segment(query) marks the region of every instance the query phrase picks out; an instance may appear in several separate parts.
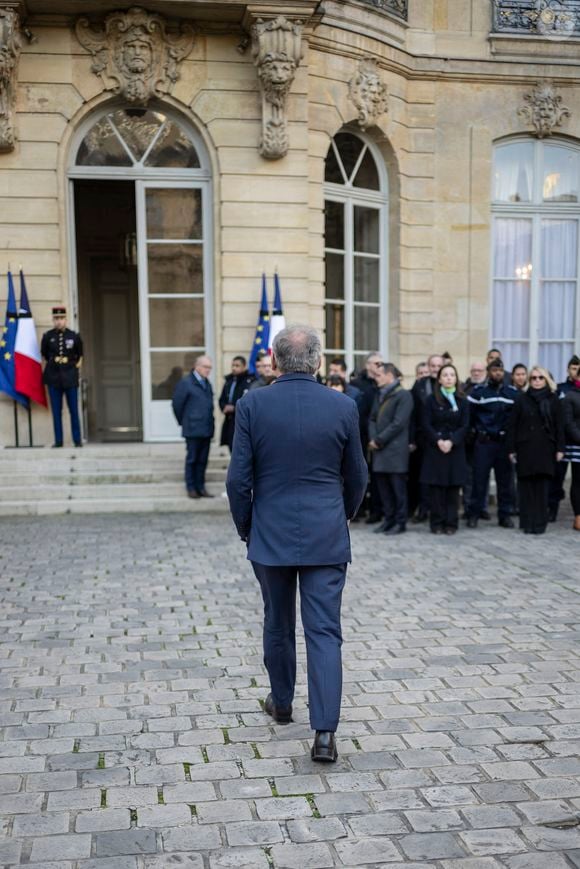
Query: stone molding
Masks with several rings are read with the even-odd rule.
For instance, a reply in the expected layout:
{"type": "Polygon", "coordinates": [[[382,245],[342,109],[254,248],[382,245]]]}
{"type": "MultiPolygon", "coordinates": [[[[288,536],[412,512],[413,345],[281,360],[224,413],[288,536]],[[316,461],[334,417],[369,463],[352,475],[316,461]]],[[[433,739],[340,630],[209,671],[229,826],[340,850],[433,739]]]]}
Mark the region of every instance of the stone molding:
{"type": "Polygon", "coordinates": [[[13,8],[0,8],[0,152],[8,152],[15,148],[16,135],[14,119],[18,65],[21,48],[20,21],[18,13],[13,8]]]}
{"type": "Polygon", "coordinates": [[[182,24],[179,37],[169,36],[166,21],[160,15],[151,13],[139,7],[133,7],[126,11],[114,12],[106,16],[97,28],[86,17],[80,18],[76,23],[75,32],[80,44],[89,51],[93,58],[91,70],[102,79],[104,90],[111,90],[133,104],[146,105],[152,97],[170,93],[179,77],[179,64],[191,51],[195,39],[192,25],[182,24]]]}
{"type": "Polygon", "coordinates": [[[518,111],[518,115],[534,127],[536,136],[540,138],[550,136],[555,128],[560,126],[565,118],[571,117],[571,112],[569,108],[562,105],[562,96],[556,93],[551,83],[545,82],[537,85],[533,91],[524,95],[524,104],[518,111]]]}
{"type": "Polygon", "coordinates": [[[387,103],[387,87],[381,78],[378,71],[377,60],[373,58],[363,58],[360,62],[357,72],[349,82],[349,96],[358,111],[358,125],[364,130],[376,123],[379,117],[388,110],[387,103]]]}
{"type": "Polygon", "coordinates": [[[251,28],[252,52],[257,71],[262,99],[262,134],[259,145],[259,152],[265,159],[278,159],[286,155],[289,145],[287,125],[287,97],[303,54],[302,43],[302,23],[298,21],[290,21],[281,15],[267,21],[260,19],[251,28]]]}

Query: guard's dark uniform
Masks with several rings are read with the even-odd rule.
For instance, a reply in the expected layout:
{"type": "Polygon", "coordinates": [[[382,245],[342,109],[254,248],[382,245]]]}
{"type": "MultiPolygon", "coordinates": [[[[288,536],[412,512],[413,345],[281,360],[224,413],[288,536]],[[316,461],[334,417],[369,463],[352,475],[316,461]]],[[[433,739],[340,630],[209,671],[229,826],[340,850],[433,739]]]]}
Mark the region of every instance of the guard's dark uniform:
{"type": "Polygon", "coordinates": [[[77,366],[83,355],[83,347],[80,335],[67,328],[60,330],[55,328],[45,333],[42,338],[41,353],[46,362],[43,379],[48,388],[52,412],[55,438],[55,446],[63,446],[62,413],[63,396],[66,397],[71,419],[72,438],[75,446],[82,446],[78,405],[79,370],[77,366]]]}

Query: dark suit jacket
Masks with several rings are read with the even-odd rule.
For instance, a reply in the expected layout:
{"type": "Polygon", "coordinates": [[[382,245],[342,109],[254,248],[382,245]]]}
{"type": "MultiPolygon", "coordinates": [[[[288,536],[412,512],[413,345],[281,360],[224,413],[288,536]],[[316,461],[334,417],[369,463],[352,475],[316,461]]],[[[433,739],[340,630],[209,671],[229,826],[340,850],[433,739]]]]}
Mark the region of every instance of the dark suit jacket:
{"type": "Polygon", "coordinates": [[[350,543],[347,521],[355,515],[365,494],[368,473],[360,442],[358,412],[354,401],[345,395],[318,384],[312,375],[294,373],[281,376],[269,388],[249,391],[237,404],[235,433],[232,458],[228,472],[227,489],[233,518],[241,538],[249,539],[248,558],[264,565],[289,566],[345,563],[351,560],[350,543]]]}
{"type": "MultiPolygon", "coordinates": [[[[235,406],[239,400],[249,389],[254,379],[254,377],[245,371],[235,379],[236,381],[231,403],[235,406]]],[[[221,432],[220,445],[231,447],[233,442],[235,423],[235,412],[230,414],[225,414],[221,432]]],[[[223,411],[225,406],[230,403],[229,398],[234,375],[230,374],[225,377],[224,385],[218,402],[221,410],[223,411]]]]}
{"type": "Polygon", "coordinates": [[[184,438],[195,437],[213,437],[214,431],[213,393],[210,382],[206,380],[207,388],[203,387],[192,372],[179,382],[175,390],[172,404],[174,413],[178,422],[182,427],[182,434],[184,438]]]}

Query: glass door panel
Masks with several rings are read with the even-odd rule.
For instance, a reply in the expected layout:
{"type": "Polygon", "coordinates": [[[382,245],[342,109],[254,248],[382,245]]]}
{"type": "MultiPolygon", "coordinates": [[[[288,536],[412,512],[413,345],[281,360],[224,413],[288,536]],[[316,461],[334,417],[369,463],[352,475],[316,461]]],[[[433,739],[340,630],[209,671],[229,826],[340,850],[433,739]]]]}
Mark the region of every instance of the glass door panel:
{"type": "Polygon", "coordinates": [[[185,183],[143,182],[138,185],[138,227],[139,275],[141,324],[143,371],[144,431],[146,440],[174,440],[179,438],[180,431],[172,412],[171,399],[176,384],[191,368],[196,357],[206,350],[208,330],[204,288],[207,280],[207,247],[205,240],[203,186],[185,183]]]}

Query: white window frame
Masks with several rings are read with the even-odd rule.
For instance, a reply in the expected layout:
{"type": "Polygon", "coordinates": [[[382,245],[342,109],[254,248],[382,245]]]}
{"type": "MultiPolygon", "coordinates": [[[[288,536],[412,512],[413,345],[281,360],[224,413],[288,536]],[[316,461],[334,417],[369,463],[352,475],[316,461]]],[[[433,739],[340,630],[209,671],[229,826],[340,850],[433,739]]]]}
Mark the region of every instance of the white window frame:
{"type": "MultiPolygon", "coordinates": [[[[489,330],[489,347],[504,343],[528,343],[528,365],[538,364],[540,344],[565,344],[567,339],[540,339],[540,295],[542,278],[540,274],[541,240],[541,221],[547,219],[575,220],[577,229],[576,264],[576,287],[574,337],[575,343],[580,333],[580,245],[578,241],[580,229],[580,202],[544,202],[543,197],[543,145],[558,146],[578,153],[580,160],[580,146],[554,136],[548,140],[532,138],[528,136],[518,136],[497,142],[494,146],[494,158],[492,162],[492,186],[496,152],[503,147],[520,143],[532,143],[534,147],[532,189],[532,201],[519,203],[492,202],[491,264],[489,330]],[[508,277],[494,274],[496,230],[495,225],[497,218],[526,219],[532,222],[530,296],[529,329],[528,338],[498,338],[493,334],[494,300],[493,284],[496,279],[508,277]]],[[[552,372],[557,378],[564,376],[565,372],[552,372]]]]}
{"type": "MultiPolygon", "coordinates": [[[[341,130],[340,133],[346,133],[360,139],[367,147],[375,163],[379,179],[379,191],[374,191],[356,187],[343,175],[345,184],[324,182],[324,201],[340,202],[344,207],[344,251],[324,246],[324,252],[341,254],[344,258],[344,299],[328,297],[325,290],[325,310],[327,303],[344,305],[345,346],[341,348],[325,348],[325,354],[333,353],[344,358],[349,371],[357,367],[356,357],[366,352],[378,351],[387,359],[388,352],[388,176],[383,158],[377,146],[367,137],[351,130],[341,130]],[[379,212],[379,254],[355,253],[354,248],[354,206],[374,208],[379,212]],[[356,302],[354,298],[354,260],[357,255],[379,259],[379,299],[378,303],[356,302]],[[354,348],[354,314],[356,306],[376,309],[379,322],[379,347],[354,348]]],[[[350,178],[355,179],[366,149],[362,149],[350,178]]],[[[329,147],[337,150],[333,139],[329,147]]],[[[339,159],[339,164],[342,173],[342,164],[339,159]]]]}
{"type": "MultiPolygon", "coordinates": [[[[195,128],[181,115],[164,104],[151,106],[184,129],[198,155],[201,167],[181,169],[145,166],[144,161],[154,144],[154,140],[139,161],[130,166],[76,166],[78,151],[87,133],[97,122],[117,109],[127,107],[125,103],[109,103],[98,112],[90,114],[79,126],[71,142],[67,171],[68,185],[68,218],[67,223],[69,270],[74,325],[78,326],[78,294],[75,205],[74,200],[74,179],[130,180],[134,182],[137,228],[139,298],[139,319],[141,362],[141,394],[143,429],[143,442],[181,441],[180,429],[171,411],[171,401],[151,400],[151,380],[147,270],[147,244],[145,225],[145,190],[155,187],[168,188],[185,187],[202,189],[202,197],[204,292],[204,352],[214,358],[215,352],[215,337],[213,279],[213,253],[214,247],[212,205],[213,200],[211,168],[206,148],[195,128]]],[[[186,298],[197,294],[180,294],[179,298],[186,298]]],[[[164,294],[163,298],[175,298],[170,294],[164,294]]],[[[180,351],[179,346],[167,350],[180,351]]],[[[156,347],[153,352],[160,352],[162,348],[156,347]]],[[[186,353],[196,349],[187,347],[186,353]]]]}

